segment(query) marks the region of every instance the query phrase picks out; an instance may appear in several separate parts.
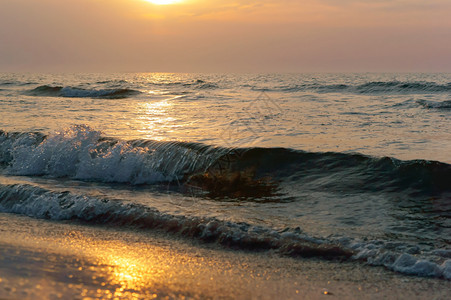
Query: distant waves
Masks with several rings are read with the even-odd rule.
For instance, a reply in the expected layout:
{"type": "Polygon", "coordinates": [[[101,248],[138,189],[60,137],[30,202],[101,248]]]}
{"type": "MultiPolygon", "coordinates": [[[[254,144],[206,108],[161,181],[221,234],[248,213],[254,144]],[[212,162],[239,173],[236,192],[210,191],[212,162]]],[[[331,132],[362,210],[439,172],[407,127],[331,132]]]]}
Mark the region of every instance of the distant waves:
{"type": "Polygon", "coordinates": [[[276,86],[270,89],[263,89],[269,91],[273,90],[276,91],[290,92],[303,91],[313,91],[321,93],[343,93],[366,94],[417,94],[440,93],[447,93],[451,92],[451,82],[446,84],[439,84],[434,82],[398,81],[372,81],[357,85],[347,84],[331,84],[309,83],[304,83],[285,85],[276,86]]]}
{"type": "Polygon", "coordinates": [[[121,99],[130,97],[136,95],[141,94],[141,92],[137,90],[125,88],[111,89],[87,89],[71,87],[53,86],[47,85],[43,85],[38,87],[31,90],[25,92],[25,94],[32,96],[60,97],[77,98],[91,98],[114,99],[121,99]]]}

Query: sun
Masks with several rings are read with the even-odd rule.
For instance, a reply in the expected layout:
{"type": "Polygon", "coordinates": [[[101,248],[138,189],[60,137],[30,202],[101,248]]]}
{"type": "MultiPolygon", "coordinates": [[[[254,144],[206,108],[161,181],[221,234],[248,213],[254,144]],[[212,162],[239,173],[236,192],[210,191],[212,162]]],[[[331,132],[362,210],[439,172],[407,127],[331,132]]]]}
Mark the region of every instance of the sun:
{"type": "Polygon", "coordinates": [[[160,5],[166,5],[173,4],[181,2],[181,0],[144,0],[153,4],[160,5]]]}

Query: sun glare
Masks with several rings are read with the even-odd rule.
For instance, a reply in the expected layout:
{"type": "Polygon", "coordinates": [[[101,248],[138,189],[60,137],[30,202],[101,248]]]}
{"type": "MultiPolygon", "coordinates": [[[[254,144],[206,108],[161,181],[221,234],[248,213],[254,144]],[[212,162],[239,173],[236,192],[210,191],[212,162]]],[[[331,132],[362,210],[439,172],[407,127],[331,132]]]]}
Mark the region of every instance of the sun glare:
{"type": "Polygon", "coordinates": [[[153,4],[160,5],[165,5],[174,4],[182,1],[180,0],[144,0],[153,4]]]}

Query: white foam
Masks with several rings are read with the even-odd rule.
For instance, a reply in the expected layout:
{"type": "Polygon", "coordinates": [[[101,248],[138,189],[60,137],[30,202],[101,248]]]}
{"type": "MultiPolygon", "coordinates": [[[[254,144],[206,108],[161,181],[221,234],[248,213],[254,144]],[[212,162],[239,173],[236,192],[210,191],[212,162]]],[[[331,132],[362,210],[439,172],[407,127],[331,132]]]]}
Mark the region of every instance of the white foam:
{"type": "Polygon", "coordinates": [[[418,259],[411,255],[407,254],[401,254],[398,258],[392,265],[393,270],[403,273],[408,274],[422,276],[435,277],[439,277],[442,275],[442,271],[440,267],[436,264],[432,262],[422,259],[418,259]]]}
{"type": "MultiPolygon", "coordinates": [[[[222,245],[241,248],[263,249],[275,249],[282,254],[295,255],[310,255],[315,252],[318,257],[331,257],[347,255],[334,250],[335,245],[340,245],[338,241],[324,239],[308,236],[299,229],[278,231],[262,226],[255,226],[245,223],[237,223],[210,218],[180,216],[160,212],[153,208],[115,200],[68,193],[54,192],[26,184],[8,185],[0,185],[0,212],[24,214],[31,217],[58,220],[66,220],[77,219],[90,222],[109,224],[129,225],[147,229],[158,228],[180,235],[197,238],[207,241],[215,241],[222,245]],[[329,251],[323,251],[328,245],[332,245],[329,251]]],[[[445,260],[441,264],[423,256],[416,256],[406,253],[397,253],[386,249],[383,242],[376,241],[362,242],[348,238],[340,240],[348,244],[341,247],[344,251],[354,244],[356,253],[352,258],[359,261],[365,260],[372,265],[381,265],[398,272],[411,275],[421,276],[451,278],[451,259],[445,260]]]]}
{"type": "Polygon", "coordinates": [[[84,180],[138,184],[150,184],[163,181],[170,181],[178,179],[188,173],[200,169],[204,169],[208,165],[209,157],[191,149],[179,144],[154,144],[132,145],[128,142],[122,141],[109,141],[101,140],[101,133],[85,125],[75,125],[67,129],[52,134],[37,145],[26,140],[16,140],[5,147],[2,152],[7,153],[11,158],[4,158],[4,160],[11,160],[7,170],[9,174],[18,175],[47,175],[55,177],[66,177],[84,180]]]}
{"type": "Polygon", "coordinates": [[[348,245],[357,252],[354,256],[354,259],[367,261],[369,265],[383,266],[400,273],[425,277],[439,277],[450,278],[451,267],[451,263],[443,262],[443,257],[437,255],[437,254],[448,250],[438,249],[430,251],[418,251],[417,246],[413,245],[404,244],[394,248],[394,250],[389,250],[393,245],[381,241],[377,245],[373,242],[367,242],[369,243],[359,242],[354,242],[343,245],[348,245]],[[418,255],[413,255],[409,253],[417,253],[421,253],[418,255]]]}

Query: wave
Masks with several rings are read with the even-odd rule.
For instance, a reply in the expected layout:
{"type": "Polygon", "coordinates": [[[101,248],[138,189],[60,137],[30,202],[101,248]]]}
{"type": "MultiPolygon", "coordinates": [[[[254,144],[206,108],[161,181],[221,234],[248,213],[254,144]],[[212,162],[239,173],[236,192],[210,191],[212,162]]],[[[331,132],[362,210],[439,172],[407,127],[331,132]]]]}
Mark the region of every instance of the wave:
{"type": "Polygon", "coordinates": [[[199,143],[140,140],[126,141],[104,137],[99,132],[85,125],[77,125],[46,136],[37,132],[9,132],[0,131],[0,168],[8,174],[15,175],[62,177],[91,181],[134,184],[155,184],[163,182],[175,182],[199,188],[210,197],[258,198],[270,197],[280,193],[279,187],[282,182],[292,183],[305,190],[326,190],[339,193],[348,192],[352,193],[375,192],[397,193],[411,197],[445,197],[451,193],[449,182],[451,175],[451,165],[437,161],[417,160],[403,161],[388,157],[379,158],[356,154],[325,152],[311,152],[282,148],[242,148],[238,149],[219,147],[199,143]]]}
{"type": "Polygon", "coordinates": [[[193,83],[187,85],[189,86],[193,86],[198,89],[216,89],[220,87],[217,85],[218,84],[206,82],[202,80],[197,80],[193,83]]]}
{"type": "Polygon", "coordinates": [[[236,223],[205,217],[189,217],[162,213],[153,208],[137,204],[127,203],[116,199],[99,198],[67,192],[57,192],[26,184],[0,185],[0,212],[22,214],[37,218],[55,220],[78,220],[98,224],[107,224],[113,226],[128,226],[144,229],[159,229],[190,238],[196,238],[209,242],[217,242],[222,245],[233,248],[261,250],[278,249],[284,253],[292,255],[298,255],[310,257],[319,256],[326,258],[349,258],[354,251],[339,248],[337,245],[331,245],[324,240],[300,234],[296,236],[289,234],[280,234],[268,228],[241,223],[236,223]]]}
{"type": "Polygon", "coordinates": [[[441,101],[441,102],[422,100],[418,100],[417,103],[423,107],[428,109],[447,110],[451,109],[451,100],[441,101]]]}
{"type": "Polygon", "coordinates": [[[150,184],[178,180],[187,175],[200,170],[205,170],[221,151],[213,147],[194,143],[172,142],[163,142],[144,140],[125,141],[103,137],[101,133],[85,125],[77,125],[47,136],[36,132],[22,132],[14,133],[0,132],[0,164],[9,174],[22,175],[48,175],[54,177],[65,177],[83,180],[93,181],[138,184],[150,184]]]}
{"type": "Polygon", "coordinates": [[[282,230],[276,230],[267,227],[251,225],[244,222],[236,223],[209,217],[190,217],[163,213],[153,208],[123,201],[116,199],[100,198],[68,192],[58,192],[27,184],[19,184],[7,185],[0,184],[0,212],[21,214],[36,218],[55,220],[68,220],[81,221],[90,224],[101,224],[110,226],[125,227],[142,230],[160,230],[175,235],[190,239],[195,239],[229,248],[258,251],[272,250],[280,254],[295,257],[316,257],[324,259],[364,261],[372,265],[381,265],[393,270],[404,273],[422,276],[443,277],[451,280],[451,254],[450,250],[436,249],[417,257],[411,254],[418,251],[415,246],[395,242],[387,243],[380,241],[363,241],[347,238],[342,238],[337,240],[313,237],[303,232],[301,228],[286,228],[282,230]]]}
{"type": "Polygon", "coordinates": [[[216,89],[220,87],[216,84],[211,82],[207,82],[203,80],[198,79],[194,81],[185,82],[187,81],[180,81],[160,82],[152,82],[153,85],[160,86],[167,86],[171,87],[172,86],[176,86],[187,87],[197,89],[216,89]]]}
{"type": "Polygon", "coordinates": [[[0,79],[0,86],[24,86],[29,85],[36,84],[36,82],[26,82],[14,80],[0,79]]]}
{"type": "Polygon", "coordinates": [[[13,85],[17,84],[17,82],[5,80],[0,80],[0,86],[4,86],[13,85]]]}
{"type": "Polygon", "coordinates": [[[130,82],[130,81],[122,79],[116,79],[112,80],[109,80],[97,81],[96,84],[99,84],[111,86],[120,86],[124,84],[129,84],[130,82]]]}
{"type": "Polygon", "coordinates": [[[324,84],[297,84],[277,87],[276,90],[288,92],[305,91],[314,91],[322,93],[340,93],[344,92],[346,93],[369,94],[412,94],[443,93],[447,93],[451,92],[451,83],[444,84],[440,84],[433,82],[414,82],[392,81],[375,81],[358,85],[338,84],[322,85],[324,84]]]}
{"type": "Polygon", "coordinates": [[[400,191],[409,189],[413,192],[440,193],[451,191],[448,180],[451,176],[451,165],[437,161],[417,160],[404,161],[389,157],[372,157],[359,154],[327,152],[306,152],[297,150],[281,148],[254,148],[244,150],[242,157],[238,162],[239,167],[244,168],[241,164],[248,165],[262,164],[260,172],[270,173],[279,178],[287,177],[299,183],[303,183],[305,187],[312,184],[320,189],[339,190],[345,190],[350,189],[356,191],[364,190],[377,191],[400,191]],[[323,177],[333,177],[337,180],[323,180],[323,177]]]}
{"type": "Polygon", "coordinates": [[[119,99],[126,98],[142,93],[136,90],[124,88],[112,89],[86,89],[70,87],[52,86],[47,85],[43,85],[28,91],[24,93],[32,96],[63,97],[76,98],[92,98],[115,99],[119,99]]]}

